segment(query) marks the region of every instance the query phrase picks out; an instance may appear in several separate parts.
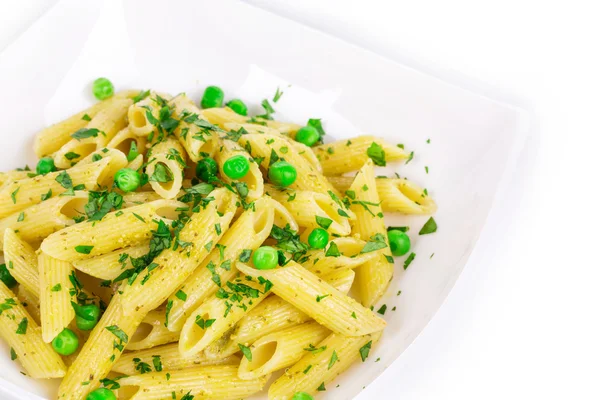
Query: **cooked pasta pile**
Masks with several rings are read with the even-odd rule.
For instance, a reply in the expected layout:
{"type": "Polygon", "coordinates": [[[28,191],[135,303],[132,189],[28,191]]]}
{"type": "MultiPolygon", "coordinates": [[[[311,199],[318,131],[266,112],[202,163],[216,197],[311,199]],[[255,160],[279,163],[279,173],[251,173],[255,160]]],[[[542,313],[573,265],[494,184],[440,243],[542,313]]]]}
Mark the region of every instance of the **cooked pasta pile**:
{"type": "MultiPolygon", "coordinates": [[[[375,167],[410,157],[403,148],[368,135],[324,144],[321,120],[310,120],[305,127],[272,119],[273,107],[264,100],[264,115],[249,117],[244,103],[236,99],[223,106],[223,95],[215,86],[206,89],[201,108],[184,93],[174,96],[148,91],[128,91],[112,94],[112,87],[95,87],[96,96],[110,97],[75,115],[38,133],[34,149],[40,160],[35,171],[24,169],[0,173],[0,245],[6,264],[0,268],[0,334],[26,374],[36,379],[62,378],[57,399],[240,399],[264,390],[272,374],[283,371],[268,387],[268,399],[310,399],[353,363],[365,361],[387,324],[372,308],[385,293],[394,273],[394,256],[407,254],[411,243],[403,229],[387,229],[383,212],[430,215],[437,207],[426,191],[407,179],[376,177],[375,167]]],[[[423,229],[435,232],[435,221],[431,218],[423,229]]]]}

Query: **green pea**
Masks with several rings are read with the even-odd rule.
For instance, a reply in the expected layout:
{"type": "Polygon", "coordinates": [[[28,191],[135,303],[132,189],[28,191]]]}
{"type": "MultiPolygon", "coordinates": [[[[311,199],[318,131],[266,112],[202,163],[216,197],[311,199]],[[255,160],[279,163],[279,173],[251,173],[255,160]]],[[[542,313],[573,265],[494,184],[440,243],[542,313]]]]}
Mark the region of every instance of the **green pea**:
{"type": "Polygon", "coordinates": [[[100,317],[100,311],[99,307],[94,304],[87,305],[74,307],[76,315],[76,324],[78,328],[85,331],[92,330],[96,325],[100,317]]]}
{"type": "Polygon", "coordinates": [[[0,267],[0,279],[8,288],[12,288],[16,286],[17,282],[11,274],[5,264],[1,264],[0,267]]]}
{"type": "Polygon", "coordinates": [[[296,392],[292,398],[292,400],[313,400],[313,396],[305,392],[296,392]]]}
{"type": "Polygon", "coordinates": [[[215,160],[206,156],[205,158],[199,160],[196,166],[196,176],[200,179],[205,182],[209,182],[213,181],[216,177],[218,170],[218,166],[215,160]]]}
{"type": "Polygon", "coordinates": [[[52,346],[55,351],[60,354],[66,356],[73,354],[78,348],[79,340],[76,334],[72,330],[65,328],[62,332],[57,335],[52,341],[52,346]]]}
{"type": "Polygon", "coordinates": [[[312,249],[324,249],[329,241],[329,236],[328,232],[324,229],[320,228],[316,228],[308,235],[308,243],[312,249]]]}
{"type": "Polygon", "coordinates": [[[278,254],[276,249],[272,247],[268,246],[262,246],[256,250],[253,254],[252,258],[255,268],[260,270],[264,270],[276,268],[278,264],[278,254]]]}
{"type": "Polygon", "coordinates": [[[409,236],[406,233],[396,229],[388,231],[388,239],[393,256],[400,256],[404,255],[409,252],[411,245],[409,236]]]}
{"type": "Polygon", "coordinates": [[[125,192],[131,192],[135,190],[140,187],[141,179],[141,175],[136,171],[132,169],[128,168],[125,168],[118,170],[114,177],[114,181],[117,187],[125,192]]]}
{"type": "Polygon", "coordinates": [[[101,77],[97,79],[93,82],[93,93],[95,97],[99,100],[104,100],[109,98],[113,96],[114,92],[114,87],[111,81],[106,78],[101,77]]]}
{"type": "Polygon", "coordinates": [[[117,399],[113,392],[110,390],[106,388],[99,388],[95,390],[91,392],[90,392],[86,398],[86,400],[115,400],[117,399]]]}
{"type": "Polygon", "coordinates": [[[294,183],[297,176],[297,172],[294,166],[289,163],[285,161],[278,161],[269,166],[268,176],[272,183],[278,186],[286,187],[294,183]]]}
{"type": "Polygon", "coordinates": [[[249,171],[250,166],[247,158],[242,155],[237,155],[231,157],[224,162],[223,167],[223,171],[229,178],[234,179],[239,179],[244,177],[249,171]]]}
{"type": "Polygon", "coordinates": [[[226,103],[226,106],[230,108],[236,113],[243,116],[247,116],[247,107],[243,101],[239,99],[235,99],[226,103]]]}
{"type": "Polygon", "coordinates": [[[221,107],[223,103],[224,93],[222,89],[216,86],[208,86],[205,90],[202,98],[201,103],[202,108],[208,108],[221,107]]]}
{"type": "Polygon", "coordinates": [[[49,157],[45,157],[41,159],[40,159],[37,164],[36,169],[37,174],[41,175],[45,175],[51,172],[56,171],[56,169],[53,158],[49,157]]]}
{"type": "Polygon", "coordinates": [[[296,141],[304,144],[310,147],[316,144],[320,139],[319,133],[315,127],[309,126],[305,126],[298,130],[295,137],[296,141]]]}

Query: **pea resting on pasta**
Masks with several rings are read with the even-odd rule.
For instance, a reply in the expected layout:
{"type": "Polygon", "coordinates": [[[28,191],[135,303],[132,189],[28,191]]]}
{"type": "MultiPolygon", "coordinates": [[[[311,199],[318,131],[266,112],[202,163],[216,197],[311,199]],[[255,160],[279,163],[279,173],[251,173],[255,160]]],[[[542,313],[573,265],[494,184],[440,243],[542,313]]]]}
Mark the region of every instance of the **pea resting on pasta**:
{"type": "MultiPolygon", "coordinates": [[[[62,378],[56,397],[62,399],[108,400],[123,395],[133,398],[182,398],[188,400],[210,394],[211,399],[246,398],[264,390],[273,399],[312,400],[349,366],[368,360],[386,326],[387,306],[378,304],[398,270],[393,256],[405,257],[398,263],[406,269],[416,258],[407,232],[410,227],[385,227],[384,212],[429,215],[436,207],[428,192],[409,180],[377,176],[375,168],[408,158],[404,149],[370,135],[342,141],[328,141],[325,121],[313,118],[299,125],[278,120],[277,104],[284,92],[262,101],[263,114],[248,116],[249,107],[240,99],[227,99],[219,86],[208,86],[199,100],[150,90],[114,92],[114,85],[105,77],[94,81],[92,93],[100,102],[38,133],[35,150],[40,157],[35,170],[24,169],[0,173],[0,243],[6,261],[0,268],[0,337],[11,347],[11,356],[32,378],[62,378]],[[287,371],[266,388],[271,373],[281,370],[287,371]]],[[[438,230],[432,216],[420,227],[418,238],[438,230]]]]}

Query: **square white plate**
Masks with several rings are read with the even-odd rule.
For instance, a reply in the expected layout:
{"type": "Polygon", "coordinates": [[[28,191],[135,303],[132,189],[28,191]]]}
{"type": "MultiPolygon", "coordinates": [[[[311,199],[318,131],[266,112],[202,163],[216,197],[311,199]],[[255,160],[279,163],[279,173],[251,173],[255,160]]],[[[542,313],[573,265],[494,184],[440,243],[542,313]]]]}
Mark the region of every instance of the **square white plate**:
{"type": "MultiPolygon", "coordinates": [[[[3,123],[0,171],[35,163],[31,143],[36,131],[92,103],[90,83],[99,76],[109,77],[118,88],[150,88],[175,94],[184,91],[198,100],[204,87],[214,83],[224,88],[227,98],[238,96],[256,106],[264,98],[272,98],[278,85],[285,93],[276,105],[277,117],[303,123],[309,118],[323,118],[325,129],[331,138],[347,138],[362,133],[380,136],[416,152],[410,164],[395,166],[395,170],[427,188],[438,204],[438,233],[426,236],[416,235],[426,217],[388,217],[387,223],[409,225],[415,259],[406,272],[402,268],[403,259],[397,260],[397,272],[383,303],[387,304],[388,327],[382,340],[364,364],[353,367],[318,397],[325,399],[350,399],[402,354],[440,307],[464,267],[484,225],[497,190],[508,190],[508,180],[528,129],[528,116],[525,112],[445,82],[257,8],[231,0],[218,2],[183,0],[169,2],[150,0],[91,2],[62,0],[0,55],[0,83],[5,97],[0,112],[3,123]]],[[[21,374],[19,363],[10,361],[8,346],[0,343],[1,398],[25,399],[54,398],[56,383],[39,383],[21,374]]]]}

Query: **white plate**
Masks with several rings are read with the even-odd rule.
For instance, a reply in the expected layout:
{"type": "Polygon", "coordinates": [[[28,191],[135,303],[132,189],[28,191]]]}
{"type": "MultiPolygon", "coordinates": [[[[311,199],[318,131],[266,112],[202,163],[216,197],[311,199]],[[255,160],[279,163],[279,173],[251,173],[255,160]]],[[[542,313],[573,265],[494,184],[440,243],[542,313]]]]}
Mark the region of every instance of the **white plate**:
{"type": "MultiPolygon", "coordinates": [[[[293,22],[245,4],[232,1],[131,1],[85,2],[70,0],[60,2],[0,56],[0,84],[5,99],[0,111],[3,124],[0,170],[5,170],[33,163],[32,138],[39,129],[91,104],[90,82],[98,76],[108,76],[119,89],[139,87],[174,93],[185,91],[197,100],[205,85],[219,84],[228,95],[237,95],[257,105],[264,98],[271,98],[278,85],[285,93],[276,106],[278,117],[303,123],[308,117],[321,118],[330,137],[345,138],[361,133],[375,134],[416,152],[411,164],[397,166],[397,171],[426,187],[439,205],[437,234],[425,236],[416,235],[425,218],[389,217],[389,224],[408,224],[416,258],[405,273],[400,259],[386,299],[388,327],[382,340],[364,364],[355,366],[332,384],[319,398],[350,399],[402,354],[440,307],[464,267],[476,243],[499,187],[510,190],[501,180],[514,172],[512,168],[529,127],[526,112],[449,84],[293,22]]],[[[18,363],[10,361],[8,347],[2,343],[0,350],[0,367],[3,372],[0,387],[2,398],[52,398],[56,385],[38,382],[21,375],[18,363]]]]}

